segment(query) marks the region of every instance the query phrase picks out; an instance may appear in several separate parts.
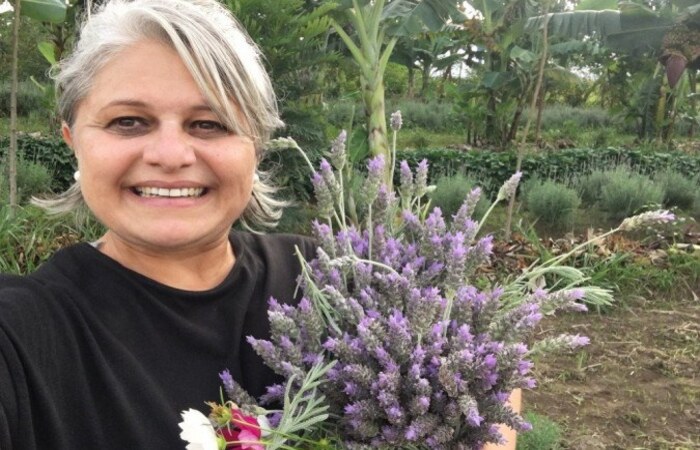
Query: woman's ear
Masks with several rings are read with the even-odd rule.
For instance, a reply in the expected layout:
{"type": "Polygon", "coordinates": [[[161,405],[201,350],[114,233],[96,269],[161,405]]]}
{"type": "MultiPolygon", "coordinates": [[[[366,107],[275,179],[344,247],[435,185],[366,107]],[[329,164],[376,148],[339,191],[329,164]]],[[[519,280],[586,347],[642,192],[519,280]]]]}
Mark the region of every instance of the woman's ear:
{"type": "Polygon", "coordinates": [[[62,122],[61,130],[63,139],[66,143],[73,151],[75,154],[75,149],[73,143],[73,138],[71,130],[69,126],[66,122],[62,122]]]}

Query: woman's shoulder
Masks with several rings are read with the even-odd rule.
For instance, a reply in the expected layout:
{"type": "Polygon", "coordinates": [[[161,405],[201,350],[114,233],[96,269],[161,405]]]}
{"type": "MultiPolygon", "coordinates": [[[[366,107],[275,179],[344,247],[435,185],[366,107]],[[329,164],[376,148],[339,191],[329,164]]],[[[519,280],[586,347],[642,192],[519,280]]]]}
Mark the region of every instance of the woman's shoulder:
{"type": "Polygon", "coordinates": [[[292,234],[279,233],[263,234],[237,231],[231,232],[231,238],[234,248],[238,246],[261,256],[271,255],[277,260],[287,259],[297,261],[299,252],[306,260],[315,257],[316,251],[316,245],[313,239],[307,236],[292,234]]]}
{"type": "Polygon", "coordinates": [[[65,292],[71,290],[75,285],[75,281],[71,279],[71,272],[82,270],[76,263],[80,249],[76,246],[59,251],[47,261],[42,264],[37,271],[26,275],[0,274],[0,316],[8,316],[11,311],[19,312],[26,311],[30,314],[35,314],[40,310],[42,305],[50,307],[54,304],[56,299],[65,292]]]}

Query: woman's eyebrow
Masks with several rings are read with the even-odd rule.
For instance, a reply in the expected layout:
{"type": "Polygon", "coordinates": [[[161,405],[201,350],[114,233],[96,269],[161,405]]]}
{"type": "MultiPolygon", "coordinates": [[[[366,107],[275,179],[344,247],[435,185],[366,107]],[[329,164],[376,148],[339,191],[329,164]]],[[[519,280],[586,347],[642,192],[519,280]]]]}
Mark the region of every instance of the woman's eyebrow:
{"type": "MultiPolygon", "coordinates": [[[[147,108],[149,105],[145,102],[135,99],[118,99],[111,101],[99,110],[104,110],[112,107],[119,106],[126,106],[142,108],[147,108]]],[[[211,107],[205,103],[202,103],[188,108],[192,111],[200,111],[211,112],[213,111],[211,107]]]]}

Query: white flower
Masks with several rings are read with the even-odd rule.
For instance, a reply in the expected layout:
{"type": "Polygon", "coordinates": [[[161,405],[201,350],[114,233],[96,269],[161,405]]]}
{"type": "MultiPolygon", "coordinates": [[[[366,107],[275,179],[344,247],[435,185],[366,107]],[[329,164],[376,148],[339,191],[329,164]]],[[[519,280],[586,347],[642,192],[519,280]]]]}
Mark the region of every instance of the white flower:
{"type": "Polygon", "coordinates": [[[261,437],[265,437],[271,434],[271,432],[272,428],[268,419],[264,414],[263,414],[256,416],[256,419],[260,428],[261,433],[261,437]]]}
{"type": "Polygon", "coordinates": [[[179,423],[179,427],[183,430],[179,436],[188,443],[186,450],[219,450],[216,433],[208,418],[198,410],[190,409],[181,413],[183,421],[179,423]]]}

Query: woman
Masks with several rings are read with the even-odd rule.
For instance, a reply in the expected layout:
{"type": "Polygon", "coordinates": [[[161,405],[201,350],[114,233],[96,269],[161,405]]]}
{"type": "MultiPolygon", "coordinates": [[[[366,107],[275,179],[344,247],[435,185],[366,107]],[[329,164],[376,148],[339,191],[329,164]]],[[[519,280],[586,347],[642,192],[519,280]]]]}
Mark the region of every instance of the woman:
{"type": "Polygon", "coordinates": [[[78,161],[75,185],[59,198],[38,203],[54,212],[65,212],[85,204],[108,230],[98,242],[80,244],[60,251],[37,272],[25,277],[0,276],[0,450],[68,449],[184,449],[178,426],[181,411],[194,407],[206,412],[205,402],[220,399],[219,372],[227,368],[244,388],[256,397],[277,380],[244,339],[248,336],[268,337],[267,302],[270,297],[292,303],[299,266],[296,248],[307,258],[315,254],[310,241],[295,237],[229,232],[234,222],[268,225],[278,220],[281,205],[270,197],[273,190],[255,170],[265,143],[280,122],[272,89],[255,47],[230,14],[214,0],[110,0],[84,24],[74,53],[62,64],[57,79],[62,132],[78,161]]]}
{"type": "Polygon", "coordinates": [[[57,76],[63,137],[77,156],[76,186],[59,198],[42,204],[53,211],[67,211],[83,202],[108,230],[98,242],[81,244],[60,251],[36,273],[25,277],[0,277],[0,449],[152,449],[185,448],[179,436],[180,411],[190,408],[206,409],[204,402],[220,399],[218,373],[227,368],[251,394],[260,395],[276,380],[245,341],[247,335],[268,336],[267,302],[270,297],[292,302],[299,266],[295,246],[305,255],[313,255],[310,242],[293,237],[230,233],[231,226],[239,219],[251,224],[272,223],[279,217],[279,206],[256,168],[263,146],[280,122],[272,89],[256,49],[230,14],[214,0],[140,0],[133,2],[115,0],[107,3],[84,24],[74,53],[63,63],[57,76]]]}

